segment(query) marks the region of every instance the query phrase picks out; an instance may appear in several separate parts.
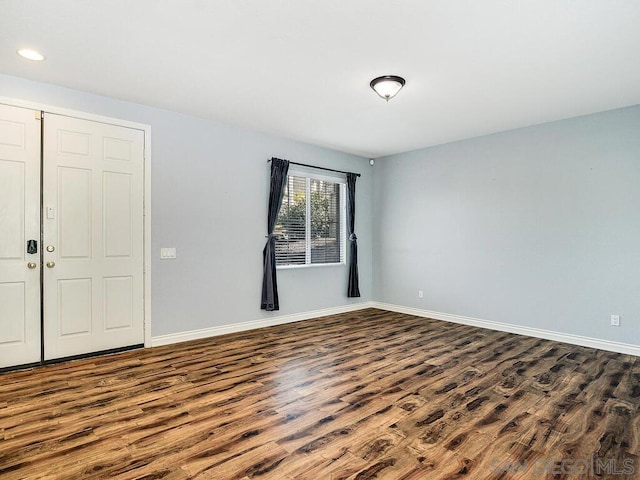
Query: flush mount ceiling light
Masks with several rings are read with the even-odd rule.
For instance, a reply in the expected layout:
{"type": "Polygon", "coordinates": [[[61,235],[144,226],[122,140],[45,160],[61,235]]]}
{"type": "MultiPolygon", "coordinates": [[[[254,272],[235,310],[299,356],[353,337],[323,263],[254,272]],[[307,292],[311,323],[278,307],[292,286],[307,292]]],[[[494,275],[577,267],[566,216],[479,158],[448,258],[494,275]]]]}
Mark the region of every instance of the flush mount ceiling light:
{"type": "Polygon", "coordinates": [[[24,48],[26,49],[21,49],[16,52],[22,57],[29,60],[36,61],[42,61],[46,58],[42,54],[34,50],[24,48]]]}
{"type": "Polygon", "coordinates": [[[405,84],[405,79],[401,77],[393,75],[388,75],[384,76],[381,76],[374,79],[370,82],[370,86],[379,96],[387,101],[395,96],[405,84]]]}

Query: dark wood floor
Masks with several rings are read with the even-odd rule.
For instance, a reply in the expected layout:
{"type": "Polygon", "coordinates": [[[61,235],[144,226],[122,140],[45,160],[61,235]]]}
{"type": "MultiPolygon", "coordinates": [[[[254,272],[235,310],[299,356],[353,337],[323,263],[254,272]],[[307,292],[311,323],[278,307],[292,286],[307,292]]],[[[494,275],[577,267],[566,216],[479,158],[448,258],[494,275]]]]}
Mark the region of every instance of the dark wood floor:
{"type": "Polygon", "coordinates": [[[50,478],[239,479],[507,479],[640,478],[640,358],[377,310],[367,310],[221,337],[67,363],[0,375],[0,479],[50,478]]]}

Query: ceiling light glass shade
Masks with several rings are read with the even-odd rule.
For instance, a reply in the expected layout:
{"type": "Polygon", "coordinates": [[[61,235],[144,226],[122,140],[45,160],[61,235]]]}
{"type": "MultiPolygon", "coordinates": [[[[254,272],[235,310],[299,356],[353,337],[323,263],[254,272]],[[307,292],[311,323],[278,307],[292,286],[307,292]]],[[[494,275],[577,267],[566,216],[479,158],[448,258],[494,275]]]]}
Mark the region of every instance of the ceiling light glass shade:
{"type": "Polygon", "coordinates": [[[392,75],[388,75],[375,78],[370,82],[370,86],[379,96],[387,101],[395,96],[405,84],[405,80],[401,77],[392,75]]]}
{"type": "Polygon", "coordinates": [[[43,55],[36,51],[31,49],[21,49],[16,52],[20,55],[20,56],[26,59],[34,61],[41,61],[45,59],[43,55]]]}

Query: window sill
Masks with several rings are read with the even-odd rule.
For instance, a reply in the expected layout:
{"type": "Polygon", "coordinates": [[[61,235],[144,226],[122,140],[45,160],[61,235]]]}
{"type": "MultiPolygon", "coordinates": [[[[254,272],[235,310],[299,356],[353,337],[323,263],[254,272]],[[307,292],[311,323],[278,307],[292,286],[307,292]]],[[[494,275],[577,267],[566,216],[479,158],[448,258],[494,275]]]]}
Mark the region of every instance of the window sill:
{"type": "Polygon", "coordinates": [[[313,268],[323,267],[327,267],[346,266],[345,261],[340,263],[319,263],[315,264],[293,265],[276,265],[276,270],[287,270],[313,268]]]}

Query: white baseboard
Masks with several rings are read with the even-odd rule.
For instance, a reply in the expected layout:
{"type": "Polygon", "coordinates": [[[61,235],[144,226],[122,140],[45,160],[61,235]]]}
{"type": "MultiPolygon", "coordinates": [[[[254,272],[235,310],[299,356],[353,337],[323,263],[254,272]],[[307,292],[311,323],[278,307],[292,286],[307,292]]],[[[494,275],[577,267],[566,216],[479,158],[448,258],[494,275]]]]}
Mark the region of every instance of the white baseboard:
{"type": "Polygon", "coordinates": [[[550,340],[625,354],[640,356],[640,346],[569,334],[547,330],[492,321],[397,305],[378,302],[363,302],[359,303],[294,314],[284,315],[250,321],[219,326],[208,328],[152,337],[150,346],[159,346],[222,335],[260,328],[278,325],[369,308],[374,308],[466,325],[550,340]]]}
{"type": "Polygon", "coordinates": [[[372,302],[374,308],[417,316],[494,330],[550,340],[625,354],[640,356],[640,345],[628,344],[563,333],[547,330],[504,323],[451,314],[377,302],[372,302]]]}
{"type": "Polygon", "coordinates": [[[290,323],[315,318],[349,312],[373,307],[375,302],[362,302],[353,304],[293,314],[277,316],[273,317],[238,323],[224,325],[207,328],[152,337],[151,342],[152,347],[211,337],[260,328],[290,323]]]}

